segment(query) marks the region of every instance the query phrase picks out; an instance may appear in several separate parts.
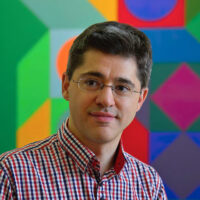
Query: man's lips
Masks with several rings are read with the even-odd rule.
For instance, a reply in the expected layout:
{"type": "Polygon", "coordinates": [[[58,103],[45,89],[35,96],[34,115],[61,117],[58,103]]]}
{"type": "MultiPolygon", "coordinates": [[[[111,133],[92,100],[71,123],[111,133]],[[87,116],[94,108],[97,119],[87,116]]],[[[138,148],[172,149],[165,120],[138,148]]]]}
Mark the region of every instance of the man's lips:
{"type": "Polygon", "coordinates": [[[97,111],[99,112],[92,112],[88,113],[90,114],[90,116],[94,117],[97,121],[104,122],[109,122],[116,118],[116,117],[113,113],[105,112],[97,111]]]}
{"type": "Polygon", "coordinates": [[[116,116],[112,113],[99,111],[97,112],[91,112],[89,113],[93,116],[99,116],[106,117],[110,117],[114,118],[116,116]]]}

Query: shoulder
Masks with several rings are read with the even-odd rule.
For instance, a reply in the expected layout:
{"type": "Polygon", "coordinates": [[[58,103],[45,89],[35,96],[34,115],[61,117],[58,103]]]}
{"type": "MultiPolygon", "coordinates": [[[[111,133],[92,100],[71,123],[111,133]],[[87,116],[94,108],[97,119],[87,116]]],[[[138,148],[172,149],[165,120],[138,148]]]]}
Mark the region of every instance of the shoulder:
{"type": "Polygon", "coordinates": [[[131,155],[125,152],[125,156],[128,164],[128,170],[131,175],[132,176],[133,176],[134,183],[137,188],[136,187],[136,191],[145,191],[143,192],[149,195],[149,197],[155,197],[152,199],[167,199],[166,193],[164,187],[162,180],[158,173],[153,167],[149,165],[144,163],[131,155]]]}
{"type": "Polygon", "coordinates": [[[151,166],[143,162],[131,155],[126,152],[124,153],[129,166],[129,167],[134,168],[134,171],[135,169],[137,173],[143,175],[145,174],[149,176],[150,175],[154,176],[157,175],[157,171],[151,166]]]}
{"type": "Polygon", "coordinates": [[[24,159],[28,156],[29,156],[37,151],[43,151],[48,148],[55,143],[57,143],[57,138],[56,133],[55,135],[49,136],[49,137],[39,141],[31,143],[21,148],[18,148],[4,153],[0,155],[0,167],[7,166],[12,164],[12,162],[16,161],[19,159],[24,159]]]}

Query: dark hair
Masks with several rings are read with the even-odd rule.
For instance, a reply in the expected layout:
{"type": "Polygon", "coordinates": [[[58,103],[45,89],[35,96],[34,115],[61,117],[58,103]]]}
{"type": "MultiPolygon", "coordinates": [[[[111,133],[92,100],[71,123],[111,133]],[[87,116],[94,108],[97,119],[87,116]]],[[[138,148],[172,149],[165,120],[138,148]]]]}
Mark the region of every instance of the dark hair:
{"type": "Polygon", "coordinates": [[[133,27],[127,24],[120,23],[113,21],[107,21],[109,22],[98,23],[90,26],[76,38],[70,50],[68,63],[67,68],[67,73],[69,80],[71,80],[73,73],[77,67],[79,67],[83,62],[84,57],[84,53],[90,49],[95,49],[100,51],[104,53],[115,55],[120,55],[126,57],[131,57],[135,58],[137,63],[138,69],[138,77],[141,83],[141,88],[147,87],[150,77],[152,65],[152,53],[150,41],[144,33],[133,27]]]}

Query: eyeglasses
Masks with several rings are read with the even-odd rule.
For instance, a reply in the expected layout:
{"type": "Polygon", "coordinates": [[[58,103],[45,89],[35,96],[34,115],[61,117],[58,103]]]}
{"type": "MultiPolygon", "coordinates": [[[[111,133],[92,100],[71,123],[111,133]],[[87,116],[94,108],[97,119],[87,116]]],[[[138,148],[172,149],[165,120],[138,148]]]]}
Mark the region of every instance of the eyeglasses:
{"type": "Polygon", "coordinates": [[[78,87],[82,90],[91,92],[95,92],[101,90],[105,87],[110,87],[113,93],[114,94],[118,96],[130,96],[134,93],[138,93],[141,94],[141,91],[138,91],[134,90],[133,86],[128,83],[119,82],[115,83],[112,85],[107,85],[105,84],[101,81],[97,79],[88,77],[83,77],[85,78],[82,78],[77,81],[73,80],[73,82],[78,84],[78,87]]]}

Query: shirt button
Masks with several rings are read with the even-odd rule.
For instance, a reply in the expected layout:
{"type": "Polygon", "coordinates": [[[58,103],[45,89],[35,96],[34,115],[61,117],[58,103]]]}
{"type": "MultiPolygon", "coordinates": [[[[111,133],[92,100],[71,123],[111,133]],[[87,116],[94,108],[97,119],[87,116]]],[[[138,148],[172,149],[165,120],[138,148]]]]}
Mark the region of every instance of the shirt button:
{"type": "Polygon", "coordinates": [[[103,186],[103,182],[100,182],[99,185],[100,187],[103,186]]]}

